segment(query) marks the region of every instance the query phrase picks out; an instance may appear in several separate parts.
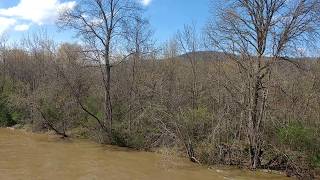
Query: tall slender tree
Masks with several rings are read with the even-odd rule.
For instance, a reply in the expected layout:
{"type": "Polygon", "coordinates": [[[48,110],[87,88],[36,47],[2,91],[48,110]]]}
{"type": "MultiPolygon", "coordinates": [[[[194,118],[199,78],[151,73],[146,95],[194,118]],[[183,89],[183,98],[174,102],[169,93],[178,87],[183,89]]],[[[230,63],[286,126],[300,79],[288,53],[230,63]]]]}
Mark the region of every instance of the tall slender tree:
{"type": "Polygon", "coordinates": [[[263,143],[262,134],[262,127],[266,118],[268,94],[269,95],[271,73],[273,65],[280,61],[292,62],[286,57],[294,56],[294,47],[305,47],[306,38],[316,38],[319,32],[320,14],[320,0],[314,0],[228,0],[224,7],[219,13],[219,20],[214,22],[209,23],[207,30],[208,36],[214,46],[223,51],[238,65],[239,72],[243,75],[244,81],[246,88],[244,97],[246,97],[244,101],[240,103],[246,116],[247,134],[250,147],[251,163],[251,167],[255,169],[261,166],[262,147],[263,143]]]}
{"type": "MultiPolygon", "coordinates": [[[[137,19],[141,19],[142,9],[141,5],[136,0],[81,0],[75,8],[62,12],[58,20],[58,25],[63,28],[71,28],[76,31],[77,35],[82,38],[88,48],[85,53],[89,54],[88,57],[93,58],[94,62],[100,66],[103,79],[104,95],[104,110],[105,120],[99,120],[96,116],[95,119],[104,123],[100,123],[102,129],[106,131],[110,136],[112,133],[113,120],[112,113],[111,88],[111,71],[114,58],[113,54],[116,47],[120,47],[124,45],[121,44],[122,40],[127,34],[124,28],[124,24],[129,24],[137,19]]],[[[92,115],[85,106],[81,106],[85,111],[92,115]]]]}

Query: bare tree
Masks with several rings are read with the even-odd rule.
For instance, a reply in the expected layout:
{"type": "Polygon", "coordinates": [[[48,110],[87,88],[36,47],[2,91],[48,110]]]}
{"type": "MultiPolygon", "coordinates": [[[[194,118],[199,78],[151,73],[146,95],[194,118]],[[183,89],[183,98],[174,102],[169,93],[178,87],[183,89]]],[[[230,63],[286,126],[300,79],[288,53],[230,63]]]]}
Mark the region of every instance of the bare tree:
{"type": "Polygon", "coordinates": [[[248,138],[250,147],[251,163],[251,167],[255,169],[261,166],[261,161],[263,140],[261,134],[263,124],[266,118],[267,107],[267,101],[269,93],[271,73],[273,65],[282,60],[291,62],[287,56],[294,56],[293,47],[305,47],[306,38],[314,38],[318,35],[320,0],[296,0],[292,1],[284,0],[229,0],[219,14],[219,19],[218,23],[210,22],[207,28],[207,33],[209,38],[214,46],[223,51],[237,64],[239,72],[242,76],[246,87],[245,94],[246,99],[240,103],[247,118],[248,138]]]}
{"type": "Polygon", "coordinates": [[[150,28],[149,20],[144,19],[140,18],[136,18],[130,23],[124,24],[124,35],[126,42],[126,48],[127,54],[131,55],[129,58],[129,63],[131,66],[130,81],[129,85],[128,108],[128,122],[129,120],[128,126],[129,132],[131,132],[132,126],[132,122],[134,118],[132,114],[134,110],[135,104],[137,100],[136,97],[139,92],[138,91],[136,80],[137,72],[139,71],[138,66],[145,57],[149,54],[153,52],[153,43],[152,38],[153,32],[150,28]]]}
{"type": "Polygon", "coordinates": [[[192,76],[192,86],[191,90],[192,94],[192,101],[191,99],[192,105],[192,109],[194,110],[198,108],[198,102],[197,104],[198,94],[198,85],[197,80],[198,82],[197,75],[197,53],[200,49],[199,42],[199,38],[197,33],[195,24],[191,25],[185,25],[183,31],[179,31],[177,35],[177,38],[181,49],[184,54],[189,61],[191,66],[192,76]]]}
{"type": "MultiPolygon", "coordinates": [[[[198,65],[199,60],[197,54],[200,50],[200,39],[196,30],[196,24],[191,25],[185,25],[183,30],[177,33],[177,42],[182,54],[182,57],[188,60],[190,67],[191,75],[190,80],[191,78],[191,87],[189,92],[191,92],[191,113],[190,118],[191,122],[199,121],[196,117],[196,112],[200,106],[198,101],[199,97],[199,91],[201,86],[199,83],[198,74],[199,76],[198,65]]],[[[183,120],[180,119],[179,122],[175,122],[175,132],[177,136],[183,144],[185,148],[187,154],[189,158],[192,162],[200,162],[196,159],[196,155],[194,149],[194,140],[192,136],[192,130],[188,129],[188,125],[185,121],[189,118],[188,114],[187,117],[184,112],[180,111],[181,117],[183,120]]]]}
{"type": "Polygon", "coordinates": [[[1,35],[0,38],[0,64],[1,72],[0,76],[1,80],[0,85],[0,92],[4,91],[3,90],[4,85],[6,66],[5,68],[6,59],[5,61],[6,51],[6,44],[7,40],[6,40],[5,36],[1,35]]]}
{"type": "Polygon", "coordinates": [[[113,56],[112,55],[116,47],[122,47],[121,40],[125,34],[123,27],[124,24],[129,24],[134,19],[139,19],[141,14],[141,8],[137,1],[131,0],[83,0],[73,9],[62,12],[57,24],[64,28],[71,28],[76,31],[78,36],[81,37],[89,48],[86,52],[90,52],[90,57],[94,57],[94,61],[100,65],[103,81],[104,90],[105,120],[104,120],[101,128],[103,129],[111,135],[112,131],[112,113],[111,90],[111,72],[113,56]]]}

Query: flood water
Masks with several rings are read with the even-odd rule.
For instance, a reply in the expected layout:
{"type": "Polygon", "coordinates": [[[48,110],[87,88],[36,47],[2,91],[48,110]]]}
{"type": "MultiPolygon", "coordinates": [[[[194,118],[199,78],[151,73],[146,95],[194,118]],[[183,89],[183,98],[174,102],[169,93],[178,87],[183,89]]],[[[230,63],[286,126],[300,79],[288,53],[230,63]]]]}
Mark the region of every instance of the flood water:
{"type": "Polygon", "coordinates": [[[260,172],[252,172],[244,170],[232,169],[211,169],[193,164],[186,160],[162,155],[158,153],[138,152],[116,147],[105,146],[82,140],[75,140],[63,141],[56,137],[45,135],[34,134],[16,130],[4,129],[0,129],[0,180],[99,180],[221,180],[231,179],[238,180],[251,179],[268,180],[272,179],[276,180],[289,179],[280,175],[260,172]]]}

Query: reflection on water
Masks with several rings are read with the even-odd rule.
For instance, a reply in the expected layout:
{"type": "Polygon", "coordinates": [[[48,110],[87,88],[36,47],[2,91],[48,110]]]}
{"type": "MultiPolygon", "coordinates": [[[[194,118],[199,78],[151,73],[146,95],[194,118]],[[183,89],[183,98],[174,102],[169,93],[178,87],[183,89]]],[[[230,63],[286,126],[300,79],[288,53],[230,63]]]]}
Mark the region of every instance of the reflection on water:
{"type": "Polygon", "coordinates": [[[0,179],[9,180],[57,180],[114,180],[112,179],[121,180],[194,180],[253,179],[288,179],[282,176],[275,175],[259,172],[253,172],[241,170],[228,170],[208,169],[204,167],[199,167],[184,160],[178,160],[175,158],[174,163],[164,162],[161,154],[131,151],[125,149],[100,145],[86,141],[76,140],[63,141],[51,136],[34,134],[8,129],[0,129],[0,179]]]}

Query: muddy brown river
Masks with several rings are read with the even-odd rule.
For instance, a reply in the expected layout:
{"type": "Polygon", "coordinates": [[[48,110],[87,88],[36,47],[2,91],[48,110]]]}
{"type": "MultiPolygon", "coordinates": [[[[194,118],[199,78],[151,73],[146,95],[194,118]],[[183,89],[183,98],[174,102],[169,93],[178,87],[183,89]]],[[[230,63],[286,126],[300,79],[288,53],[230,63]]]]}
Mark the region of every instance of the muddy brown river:
{"type": "Polygon", "coordinates": [[[282,180],[289,179],[283,176],[269,173],[259,172],[253,172],[245,170],[220,168],[209,168],[203,167],[193,164],[186,160],[178,158],[170,158],[170,154],[166,156],[162,154],[145,152],[138,152],[110,146],[104,146],[83,140],[73,140],[65,141],[53,136],[28,133],[23,131],[6,129],[0,129],[0,180],[229,180],[245,180],[249,179],[270,180],[282,180]]]}

